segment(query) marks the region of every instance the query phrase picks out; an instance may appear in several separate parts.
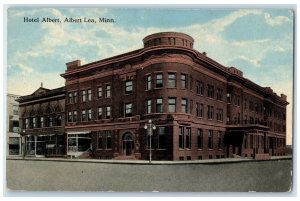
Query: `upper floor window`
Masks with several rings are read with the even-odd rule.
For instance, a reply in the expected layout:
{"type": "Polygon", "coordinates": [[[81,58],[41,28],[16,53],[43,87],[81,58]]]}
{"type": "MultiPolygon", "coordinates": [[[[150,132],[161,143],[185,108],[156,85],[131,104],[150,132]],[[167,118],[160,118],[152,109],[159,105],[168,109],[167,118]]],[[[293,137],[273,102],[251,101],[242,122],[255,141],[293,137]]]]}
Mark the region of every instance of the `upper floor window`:
{"type": "Polygon", "coordinates": [[[213,130],[209,130],[208,135],[208,147],[209,149],[213,149],[213,130]]]}
{"type": "Polygon", "coordinates": [[[147,109],[146,107],[147,112],[145,113],[150,114],[152,111],[152,105],[151,104],[152,102],[150,98],[148,101],[147,99],[147,109]]]}
{"type": "Polygon", "coordinates": [[[176,73],[168,73],[168,87],[171,88],[175,88],[176,86],[176,73]]]}
{"type": "Polygon", "coordinates": [[[191,149],[191,128],[189,128],[191,127],[187,128],[186,139],[186,147],[187,149],[191,149]]]}
{"type": "Polygon", "coordinates": [[[61,126],[62,120],[62,116],[59,114],[57,114],[55,118],[55,126],[61,126]]]}
{"type": "Polygon", "coordinates": [[[227,103],[231,103],[231,93],[227,93],[227,103]]]}
{"type": "Polygon", "coordinates": [[[187,75],[185,74],[181,74],[181,87],[183,88],[187,88],[187,75]]]}
{"type": "Polygon", "coordinates": [[[106,117],[107,119],[111,118],[111,108],[112,107],[108,106],[106,108],[106,117]]]}
{"type": "Polygon", "coordinates": [[[213,106],[209,106],[208,104],[207,109],[207,115],[208,119],[213,119],[214,117],[214,107],[213,106]]]}
{"type": "Polygon", "coordinates": [[[36,128],[37,126],[37,119],[38,118],[34,117],[32,119],[32,128],[36,128]]]}
{"type": "Polygon", "coordinates": [[[217,113],[216,111],[217,115],[216,113],[217,117],[218,122],[219,121],[223,121],[223,109],[217,109],[217,113]]]}
{"type": "Polygon", "coordinates": [[[68,103],[72,103],[73,97],[72,96],[72,92],[69,92],[68,95],[68,103]]]}
{"type": "Polygon", "coordinates": [[[92,119],[92,109],[88,109],[88,114],[87,118],[88,116],[88,121],[91,121],[92,119]]]}
{"type": "Polygon", "coordinates": [[[240,97],[241,96],[237,95],[235,97],[235,105],[240,106],[240,97]]]}
{"type": "Polygon", "coordinates": [[[245,99],[244,102],[244,109],[247,109],[247,99],[245,99]]]}
{"type": "Polygon", "coordinates": [[[46,126],[51,127],[53,126],[53,118],[50,116],[48,116],[47,119],[47,123],[48,125],[46,126]]]}
{"type": "Polygon", "coordinates": [[[84,90],[82,90],[82,102],[86,102],[86,91],[84,90]]]}
{"type": "Polygon", "coordinates": [[[92,91],[93,90],[89,89],[87,90],[88,100],[89,101],[93,100],[92,99],[92,91]]]}
{"type": "Polygon", "coordinates": [[[179,127],[180,130],[179,135],[179,148],[183,149],[184,147],[184,127],[179,127]]]}
{"type": "Polygon", "coordinates": [[[98,120],[102,119],[103,112],[102,111],[102,107],[98,107],[98,120]]]}
{"type": "Polygon", "coordinates": [[[73,111],[73,122],[77,122],[77,111],[75,111],[77,110],[73,111]]]}
{"type": "Polygon", "coordinates": [[[111,97],[111,85],[107,84],[106,87],[106,97],[111,97]]]}
{"type": "Polygon", "coordinates": [[[203,82],[199,81],[196,81],[196,93],[199,95],[203,95],[204,87],[204,86],[203,82]]]}
{"type": "Polygon", "coordinates": [[[78,101],[77,91],[73,93],[73,102],[75,103],[79,102],[78,101]]]}
{"type": "Polygon", "coordinates": [[[29,118],[25,118],[25,123],[24,128],[27,129],[29,128],[29,118]]]}
{"type": "Polygon", "coordinates": [[[86,110],[82,110],[81,117],[81,121],[86,121],[86,110]]]}
{"type": "Polygon", "coordinates": [[[187,113],[187,107],[188,109],[187,103],[187,99],[183,98],[181,101],[181,112],[186,113],[187,113]]]}
{"type": "Polygon", "coordinates": [[[217,88],[217,100],[218,100],[222,101],[223,99],[223,89],[217,88]]]}
{"type": "Polygon", "coordinates": [[[132,93],[133,89],[133,81],[131,80],[127,81],[125,81],[125,94],[129,94],[132,93]]]}
{"type": "Polygon", "coordinates": [[[128,103],[126,104],[125,105],[125,117],[129,117],[132,116],[133,104],[132,103],[128,103]]]}
{"type": "Polygon", "coordinates": [[[97,95],[98,99],[101,98],[102,98],[102,86],[99,86],[97,89],[97,95]]]}
{"type": "Polygon", "coordinates": [[[151,75],[147,75],[147,79],[146,77],[147,81],[146,89],[149,90],[151,89],[152,81],[151,75]]]}
{"type": "Polygon", "coordinates": [[[203,130],[202,129],[198,129],[198,132],[197,134],[198,142],[197,144],[198,146],[197,145],[198,149],[202,149],[203,147],[203,130]]]}
{"type": "Polygon", "coordinates": [[[176,98],[169,98],[168,101],[168,111],[171,112],[176,112],[176,98]]]}
{"type": "Polygon", "coordinates": [[[208,91],[207,95],[208,97],[213,98],[214,98],[214,86],[210,85],[208,85],[208,88],[207,93],[208,91]]]}
{"type": "Polygon", "coordinates": [[[163,87],[163,74],[161,73],[157,73],[156,76],[156,88],[160,88],[163,87]]]}
{"type": "Polygon", "coordinates": [[[163,111],[163,107],[162,109],[163,102],[162,98],[157,98],[156,101],[156,112],[158,113],[162,113],[163,111]]]}
{"type": "Polygon", "coordinates": [[[201,117],[205,116],[204,115],[204,105],[201,103],[196,103],[196,116],[201,117]]]}
{"type": "Polygon", "coordinates": [[[41,128],[45,127],[44,117],[40,117],[40,126],[41,128]]]}

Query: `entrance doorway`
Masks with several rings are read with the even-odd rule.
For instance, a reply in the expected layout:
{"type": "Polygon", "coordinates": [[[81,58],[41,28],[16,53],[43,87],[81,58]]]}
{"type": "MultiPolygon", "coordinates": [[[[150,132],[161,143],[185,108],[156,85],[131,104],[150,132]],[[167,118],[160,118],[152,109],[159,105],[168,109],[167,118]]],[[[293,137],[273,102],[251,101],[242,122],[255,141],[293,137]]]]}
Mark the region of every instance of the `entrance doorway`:
{"type": "Polygon", "coordinates": [[[128,156],[133,155],[134,151],[134,139],[132,134],[128,132],[124,134],[122,140],[122,149],[123,155],[124,155],[128,156]]]}

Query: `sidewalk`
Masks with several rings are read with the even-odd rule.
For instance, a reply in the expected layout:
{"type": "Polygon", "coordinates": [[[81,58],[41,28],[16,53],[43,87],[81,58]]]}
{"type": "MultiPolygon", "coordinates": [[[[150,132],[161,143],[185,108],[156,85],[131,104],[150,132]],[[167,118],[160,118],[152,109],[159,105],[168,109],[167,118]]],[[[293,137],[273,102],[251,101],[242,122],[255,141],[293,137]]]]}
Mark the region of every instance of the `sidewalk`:
{"type": "MultiPolygon", "coordinates": [[[[17,156],[13,156],[15,157],[7,157],[6,160],[19,160],[40,161],[47,161],[66,162],[70,162],[91,163],[98,163],[119,164],[133,164],[150,165],[148,164],[155,165],[166,165],[187,164],[215,164],[230,163],[249,162],[260,161],[264,161],[262,160],[255,160],[252,158],[232,158],[212,159],[202,160],[180,161],[151,161],[151,163],[150,164],[148,160],[116,160],[110,159],[112,160],[94,159],[76,159],[56,158],[34,157],[25,157],[25,158],[17,156]]],[[[287,160],[292,159],[292,156],[273,156],[272,155],[271,160],[287,160]]]]}

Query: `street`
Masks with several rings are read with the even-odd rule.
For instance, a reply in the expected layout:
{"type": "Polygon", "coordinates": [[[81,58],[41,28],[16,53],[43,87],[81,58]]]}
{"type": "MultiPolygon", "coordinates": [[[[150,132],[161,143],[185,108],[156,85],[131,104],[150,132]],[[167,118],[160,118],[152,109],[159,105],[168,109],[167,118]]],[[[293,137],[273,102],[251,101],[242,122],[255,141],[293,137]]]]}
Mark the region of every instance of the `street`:
{"type": "Polygon", "coordinates": [[[292,160],[288,159],[286,160],[258,161],[212,164],[162,164],[158,165],[142,164],[123,164],[62,161],[24,160],[6,160],[7,167],[6,172],[8,189],[13,190],[40,191],[89,191],[142,192],[150,192],[154,191],[165,192],[246,192],[250,191],[263,192],[285,192],[290,190],[292,178],[291,176],[292,164],[292,160]]]}

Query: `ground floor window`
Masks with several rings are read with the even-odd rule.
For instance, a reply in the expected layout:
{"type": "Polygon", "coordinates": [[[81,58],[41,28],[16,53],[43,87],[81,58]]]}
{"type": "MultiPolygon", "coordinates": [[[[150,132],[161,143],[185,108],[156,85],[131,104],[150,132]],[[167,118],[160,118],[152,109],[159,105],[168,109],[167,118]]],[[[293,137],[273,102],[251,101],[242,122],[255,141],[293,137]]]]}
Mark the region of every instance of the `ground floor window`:
{"type": "Polygon", "coordinates": [[[89,150],[91,147],[91,133],[81,133],[77,134],[68,134],[68,155],[75,155],[77,156],[83,152],[89,151],[89,150]]]}
{"type": "Polygon", "coordinates": [[[9,155],[19,155],[20,153],[20,138],[18,137],[10,137],[9,140],[9,155]]]}

